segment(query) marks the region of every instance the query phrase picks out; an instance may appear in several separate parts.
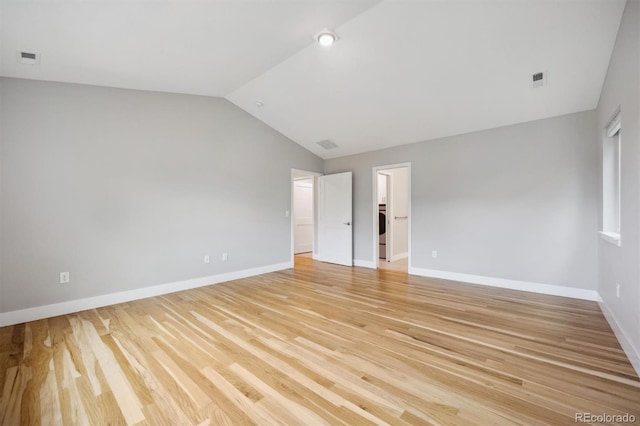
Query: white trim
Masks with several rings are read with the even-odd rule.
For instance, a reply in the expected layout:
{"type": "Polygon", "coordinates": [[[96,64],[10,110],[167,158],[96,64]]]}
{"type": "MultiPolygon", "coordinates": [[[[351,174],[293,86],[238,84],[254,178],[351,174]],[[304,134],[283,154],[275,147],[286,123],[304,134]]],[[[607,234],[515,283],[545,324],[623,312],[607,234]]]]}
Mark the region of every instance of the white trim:
{"type": "MultiPolygon", "coordinates": [[[[393,196],[392,191],[394,182],[392,174],[379,172],[379,175],[385,176],[386,192],[385,196],[386,200],[385,202],[386,206],[385,211],[385,215],[387,223],[385,224],[386,228],[385,237],[385,259],[391,259],[393,251],[393,245],[394,237],[393,239],[394,224],[391,219],[393,216],[393,196]]],[[[379,213],[379,204],[376,198],[375,207],[374,207],[379,213]]],[[[379,265],[379,248],[376,252],[378,256],[374,258],[374,263],[377,259],[379,265]]],[[[379,234],[374,243],[379,247],[379,234]]],[[[377,222],[379,219],[379,215],[374,215],[377,222]]],[[[379,232],[378,227],[374,226],[377,232],[379,232]]],[[[376,186],[379,182],[376,176],[376,186]]],[[[376,188],[376,195],[378,192],[379,188],[376,188]]]]}
{"type": "Polygon", "coordinates": [[[631,340],[627,336],[617,322],[613,313],[601,299],[599,305],[604,316],[608,322],[622,348],[636,372],[640,377],[640,351],[633,345],[631,340]]]}
{"type": "Polygon", "coordinates": [[[621,129],[621,112],[619,106],[615,114],[610,120],[605,129],[606,137],[612,137],[618,133],[621,129]]]}
{"type": "Polygon", "coordinates": [[[358,259],[354,259],[353,262],[354,266],[359,267],[361,267],[375,269],[377,268],[376,262],[365,260],[358,259]]]}
{"type": "Polygon", "coordinates": [[[409,267],[409,274],[427,277],[443,279],[483,285],[538,293],[552,295],[595,301],[599,301],[599,296],[597,291],[570,287],[531,282],[467,274],[437,270],[409,267]]]}
{"type": "MultiPolygon", "coordinates": [[[[378,190],[377,176],[378,172],[386,170],[407,167],[407,173],[408,198],[407,203],[408,220],[407,229],[407,244],[408,250],[407,254],[409,271],[411,269],[412,259],[411,261],[412,232],[412,185],[411,162],[410,162],[372,167],[372,194],[373,198],[372,233],[373,238],[372,243],[373,247],[372,262],[378,269],[379,248],[378,239],[378,231],[377,222],[379,213],[377,200],[378,190]]],[[[386,204],[389,205],[389,199],[386,204]]]]}
{"type": "Polygon", "coordinates": [[[210,276],[163,284],[131,290],[63,302],[2,313],[0,313],[0,327],[87,310],[140,299],[216,284],[224,282],[292,268],[292,261],[219,274],[210,276]]]}
{"type": "Polygon", "coordinates": [[[602,198],[601,207],[603,216],[602,225],[602,233],[611,235],[602,236],[604,239],[616,245],[620,246],[619,238],[621,227],[621,221],[622,177],[621,173],[622,169],[622,143],[620,113],[620,107],[618,107],[617,112],[611,120],[610,124],[605,128],[605,132],[602,143],[602,151],[603,153],[601,161],[602,172],[602,198]],[[614,192],[617,199],[615,204],[615,215],[611,214],[609,202],[604,200],[611,197],[608,185],[603,185],[606,179],[605,172],[609,163],[606,159],[612,156],[615,153],[616,172],[614,177],[616,181],[616,187],[614,192]],[[615,216],[615,227],[610,223],[612,219],[608,216],[615,216]]]}
{"type": "Polygon", "coordinates": [[[599,234],[601,238],[602,239],[619,247],[621,246],[621,238],[619,233],[600,231],[598,231],[599,234]]]}
{"type": "Polygon", "coordinates": [[[391,262],[392,262],[403,259],[408,258],[408,252],[404,252],[396,255],[391,256],[391,262]]]}

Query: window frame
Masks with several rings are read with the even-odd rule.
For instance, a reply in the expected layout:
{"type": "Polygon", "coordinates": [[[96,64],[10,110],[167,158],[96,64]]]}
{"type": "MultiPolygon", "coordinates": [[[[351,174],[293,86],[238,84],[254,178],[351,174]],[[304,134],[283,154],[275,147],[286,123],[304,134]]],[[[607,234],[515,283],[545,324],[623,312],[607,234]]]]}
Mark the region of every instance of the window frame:
{"type": "Polygon", "coordinates": [[[622,134],[621,113],[619,108],[608,123],[604,130],[602,145],[602,226],[599,232],[602,239],[618,246],[621,246],[621,166],[622,134]]]}

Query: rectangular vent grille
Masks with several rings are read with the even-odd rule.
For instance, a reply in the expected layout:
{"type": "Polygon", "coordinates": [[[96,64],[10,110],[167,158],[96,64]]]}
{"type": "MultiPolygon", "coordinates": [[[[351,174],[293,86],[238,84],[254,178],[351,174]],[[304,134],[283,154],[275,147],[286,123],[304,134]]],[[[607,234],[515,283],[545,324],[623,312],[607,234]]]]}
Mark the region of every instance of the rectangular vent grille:
{"type": "Polygon", "coordinates": [[[38,65],[40,62],[40,55],[37,53],[30,52],[24,51],[17,51],[17,61],[20,63],[30,65],[38,65]]]}
{"type": "Polygon", "coordinates": [[[545,82],[545,77],[543,72],[537,72],[539,73],[534,73],[532,76],[532,88],[536,88],[544,86],[545,82]]]}
{"type": "Polygon", "coordinates": [[[338,145],[333,142],[329,140],[323,140],[316,143],[327,150],[333,149],[338,147],[338,145]]]}

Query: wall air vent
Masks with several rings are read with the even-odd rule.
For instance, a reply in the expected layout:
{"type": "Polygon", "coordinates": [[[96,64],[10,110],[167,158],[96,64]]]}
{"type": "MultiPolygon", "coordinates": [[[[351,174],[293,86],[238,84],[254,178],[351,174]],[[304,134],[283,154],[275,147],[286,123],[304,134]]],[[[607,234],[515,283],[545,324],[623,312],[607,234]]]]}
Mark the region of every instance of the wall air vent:
{"type": "Polygon", "coordinates": [[[338,147],[338,145],[333,142],[329,140],[323,140],[316,143],[327,150],[333,149],[338,147]]]}
{"type": "Polygon", "coordinates": [[[21,50],[17,51],[17,61],[22,64],[31,65],[39,65],[40,63],[40,54],[26,51],[19,51],[21,50]]]}
{"type": "Polygon", "coordinates": [[[532,76],[532,87],[534,88],[543,87],[545,84],[545,73],[543,72],[537,72],[539,73],[534,73],[532,76]]]}

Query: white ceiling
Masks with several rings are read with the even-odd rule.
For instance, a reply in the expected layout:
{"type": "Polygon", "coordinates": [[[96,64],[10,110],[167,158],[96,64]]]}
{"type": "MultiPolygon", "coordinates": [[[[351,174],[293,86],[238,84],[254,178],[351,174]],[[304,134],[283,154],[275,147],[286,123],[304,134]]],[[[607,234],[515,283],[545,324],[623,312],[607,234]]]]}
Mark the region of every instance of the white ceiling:
{"type": "Polygon", "coordinates": [[[564,0],[500,1],[383,1],[335,30],[341,40],[329,49],[312,44],[226,97],[234,103],[321,157],[329,158],[596,108],[624,6],[624,1],[568,1],[564,0]],[[531,75],[539,71],[548,72],[548,87],[531,89],[531,75]],[[318,146],[315,142],[330,139],[341,147],[328,151],[318,146]],[[264,101],[264,108],[256,108],[255,99],[264,101]]]}
{"type": "Polygon", "coordinates": [[[161,0],[0,0],[0,38],[2,46],[0,75],[14,77],[222,97],[313,42],[313,35],[327,26],[338,26],[374,4],[374,0],[161,0]],[[41,65],[37,67],[18,64],[15,57],[17,48],[42,53],[41,65]]]}
{"type": "Polygon", "coordinates": [[[624,6],[625,0],[407,0],[174,0],[0,0],[0,75],[14,77],[225,97],[324,159],[596,108],[624,6]],[[325,26],[334,29],[341,38],[333,47],[323,49],[310,38],[325,26]],[[42,64],[36,67],[16,63],[16,49],[42,53],[42,64]],[[539,89],[531,89],[531,73],[546,71],[549,85],[539,89]],[[316,145],[317,141],[330,139],[340,147],[329,151],[316,145]],[[265,103],[261,109],[255,105],[256,99],[265,103]]]}

